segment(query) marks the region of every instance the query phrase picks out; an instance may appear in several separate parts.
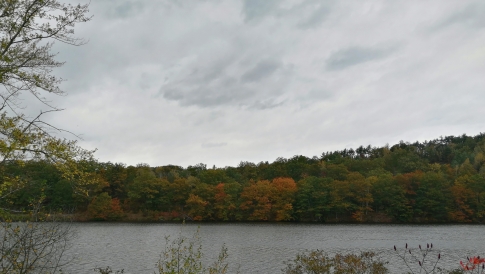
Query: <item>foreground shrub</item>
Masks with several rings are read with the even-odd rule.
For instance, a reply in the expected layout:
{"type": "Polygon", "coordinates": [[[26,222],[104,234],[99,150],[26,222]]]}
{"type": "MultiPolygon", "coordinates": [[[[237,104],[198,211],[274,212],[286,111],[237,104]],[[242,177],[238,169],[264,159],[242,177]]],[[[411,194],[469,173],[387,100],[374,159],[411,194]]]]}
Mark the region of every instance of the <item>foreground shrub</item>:
{"type": "Polygon", "coordinates": [[[293,261],[286,262],[286,268],[281,271],[287,274],[325,274],[329,273],[338,274],[380,274],[389,273],[388,269],[384,266],[388,263],[383,261],[380,258],[376,257],[376,254],[372,252],[363,252],[358,255],[354,254],[337,254],[330,258],[325,252],[319,250],[303,253],[299,253],[293,261]]]}
{"type": "Polygon", "coordinates": [[[94,271],[95,273],[106,274],[123,274],[124,272],[124,270],[120,270],[116,271],[113,270],[109,267],[105,267],[107,268],[95,268],[94,271]]]}
{"type": "MultiPolygon", "coordinates": [[[[161,253],[160,258],[156,265],[159,274],[224,274],[228,273],[228,263],[225,262],[228,257],[227,248],[223,245],[217,259],[207,267],[202,264],[203,258],[202,247],[199,235],[199,228],[192,237],[186,237],[180,234],[176,239],[171,240],[169,236],[165,237],[165,242],[166,242],[164,251],[161,253]]],[[[124,269],[116,271],[112,270],[111,267],[101,268],[94,268],[94,272],[102,274],[119,274],[124,273],[124,269]]]]}
{"type": "Polygon", "coordinates": [[[479,256],[475,257],[468,257],[464,264],[463,260],[459,262],[461,269],[450,270],[446,270],[438,266],[441,259],[441,255],[440,252],[433,250],[433,244],[419,245],[416,249],[409,248],[406,242],[405,249],[400,250],[394,246],[394,250],[399,258],[403,261],[407,269],[407,273],[447,273],[451,274],[468,273],[485,273],[485,259],[479,256]]]}
{"type": "Polygon", "coordinates": [[[73,235],[73,231],[70,224],[66,223],[48,222],[23,222],[13,223],[6,221],[0,221],[0,273],[10,273],[14,274],[33,273],[62,273],[61,269],[70,262],[64,255],[69,246],[69,242],[73,235]]]}
{"type": "Polygon", "coordinates": [[[202,261],[203,256],[201,242],[200,244],[199,229],[190,239],[181,235],[172,241],[168,236],[165,238],[166,242],[165,249],[162,253],[157,264],[158,270],[160,274],[197,274],[201,273],[218,274],[223,274],[228,273],[228,264],[225,262],[228,256],[227,248],[223,245],[216,261],[207,267],[203,266],[202,261]]]}
{"type": "Polygon", "coordinates": [[[478,256],[479,257],[475,257],[467,258],[467,260],[464,264],[461,260],[460,263],[462,269],[468,273],[485,273],[485,259],[478,256]]]}
{"type": "Polygon", "coordinates": [[[409,272],[407,273],[443,273],[444,270],[437,266],[441,258],[441,254],[433,249],[433,244],[426,244],[424,248],[419,244],[419,249],[408,248],[408,244],[406,242],[405,248],[401,251],[394,245],[394,250],[399,258],[403,261],[409,272]]]}

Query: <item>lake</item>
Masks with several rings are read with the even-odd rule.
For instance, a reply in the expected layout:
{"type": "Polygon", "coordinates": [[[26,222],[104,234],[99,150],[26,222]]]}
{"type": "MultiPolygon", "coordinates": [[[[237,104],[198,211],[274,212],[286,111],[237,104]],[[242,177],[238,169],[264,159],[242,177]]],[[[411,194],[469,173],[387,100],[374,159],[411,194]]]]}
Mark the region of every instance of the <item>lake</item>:
{"type": "MultiPolygon", "coordinates": [[[[330,253],[343,252],[373,251],[379,253],[384,260],[389,261],[388,267],[398,274],[403,267],[402,261],[396,257],[393,249],[394,245],[402,249],[407,242],[411,248],[417,248],[419,244],[433,243],[435,251],[441,251],[441,264],[449,269],[459,267],[458,262],[469,256],[485,255],[485,226],[481,225],[347,225],[272,223],[240,223],[164,224],[98,223],[74,223],[73,226],[77,234],[67,255],[75,258],[73,262],[66,270],[72,273],[93,273],[93,268],[110,266],[114,270],[124,269],[126,273],[154,273],[156,264],[165,245],[165,237],[169,235],[173,239],[181,236],[192,237],[198,229],[204,255],[207,261],[214,261],[224,243],[228,249],[229,263],[233,272],[237,269],[242,273],[282,273],[281,269],[285,267],[284,261],[295,258],[296,253],[306,250],[320,249],[330,253]]],[[[434,253],[429,256],[433,261],[438,253],[434,253]]]]}

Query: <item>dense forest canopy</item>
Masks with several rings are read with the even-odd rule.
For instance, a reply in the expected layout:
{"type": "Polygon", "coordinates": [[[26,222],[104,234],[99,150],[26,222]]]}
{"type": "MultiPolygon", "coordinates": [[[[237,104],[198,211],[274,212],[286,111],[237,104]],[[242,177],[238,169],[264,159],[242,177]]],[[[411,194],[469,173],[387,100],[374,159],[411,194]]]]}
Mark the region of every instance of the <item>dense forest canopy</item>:
{"type": "Polygon", "coordinates": [[[448,136],[429,141],[411,143],[401,142],[392,146],[376,147],[369,146],[322,153],[320,157],[309,158],[299,155],[286,159],[281,157],[272,162],[241,162],[237,167],[209,168],[203,163],[185,168],[173,165],[154,167],[143,164],[128,166],[122,163],[100,162],[92,160],[79,162],[84,172],[88,172],[97,183],[89,185],[84,191],[89,195],[77,195],[71,186],[76,183],[64,178],[50,162],[40,160],[12,161],[5,165],[1,172],[9,177],[17,176],[28,182],[25,187],[1,201],[4,208],[26,209],[42,195],[44,209],[49,212],[75,212],[87,220],[139,220],[164,221],[184,219],[206,221],[299,221],[322,222],[474,222],[481,223],[485,220],[485,133],[474,136],[448,136]]]}

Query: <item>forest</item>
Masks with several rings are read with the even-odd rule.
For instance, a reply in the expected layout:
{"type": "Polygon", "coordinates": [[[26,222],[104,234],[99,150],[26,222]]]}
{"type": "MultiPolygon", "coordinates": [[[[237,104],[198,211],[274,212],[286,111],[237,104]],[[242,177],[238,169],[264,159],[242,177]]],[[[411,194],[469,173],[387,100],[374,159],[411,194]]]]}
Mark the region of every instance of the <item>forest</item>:
{"type": "Polygon", "coordinates": [[[462,222],[481,223],[485,221],[485,133],[474,136],[447,136],[428,141],[411,143],[402,141],[392,146],[374,147],[368,146],[323,153],[318,157],[311,158],[299,155],[287,159],[278,157],[274,162],[241,162],[237,167],[209,168],[204,164],[198,164],[185,168],[173,165],[153,167],[143,164],[128,166],[122,163],[100,162],[93,160],[79,160],[78,164],[89,176],[92,183],[85,185],[81,194],[75,189],[76,177],[65,177],[53,164],[40,160],[15,160],[5,163],[0,171],[3,177],[15,178],[25,185],[2,199],[0,207],[16,212],[28,211],[33,206],[37,206],[47,214],[69,214],[79,221],[277,221],[334,223],[341,222],[399,223],[457,223],[462,222]]]}

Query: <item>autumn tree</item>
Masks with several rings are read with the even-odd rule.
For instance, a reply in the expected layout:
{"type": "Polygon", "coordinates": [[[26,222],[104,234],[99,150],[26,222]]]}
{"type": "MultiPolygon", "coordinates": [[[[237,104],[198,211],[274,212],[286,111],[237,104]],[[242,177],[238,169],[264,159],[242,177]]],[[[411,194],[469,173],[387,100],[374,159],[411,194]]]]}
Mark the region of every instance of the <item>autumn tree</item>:
{"type": "MultiPolygon", "coordinates": [[[[448,213],[450,220],[454,222],[471,222],[474,216],[474,211],[471,205],[472,205],[475,196],[472,190],[467,187],[467,182],[462,180],[456,180],[451,189],[450,188],[453,198],[453,203],[448,213]]],[[[459,178],[462,179],[462,177],[459,178]]]]}
{"type": "Polygon", "coordinates": [[[191,192],[192,187],[193,188],[201,182],[197,178],[190,176],[187,178],[179,178],[175,179],[172,183],[164,184],[164,188],[163,188],[165,192],[163,200],[166,204],[166,209],[170,211],[176,211],[181,213],[184,212],[184,208],[187,200],[191,192]]]}
{"type": "MultiPolygon", "coordinates": [[[[53,42],[57,41],[73,45],[82,45],[84,41],[74,36],[74,25],[90,20],[87,14],[89,5],[76,5],[64,4],[57,0],[0,0],[0,199],[4,199],[32,182],[29,178],[14,176],[6,172],[6,165],[14,162],[21,164],[27,161],[43,161],[53,165],[60,173],[62,178],[71,185],[74,195],[88,196],[85,186],[96,183],[95,179],[86,171],[84,163],[92,160],[92,152],[80,148],[75,141],[59,138],[52,133],[63,131],[43,120],[45,114],[61,110],[49,104],[45,97],[47,93],[60,95],[64,93],[59,86],[62,80],[51,73],[53,69],[64,64],[56,59],[52,50],[53,42]],[[24,98],[38,100],[44,107],[38,115],[30,116],[25,113],[32,112],[28,105],[22,104],[24,98]]],[[[3,245],[9,249],[1,249],[1,273],[53,273],[60,270],[59,263],[70,234],[67,226],[44,227],[37,223],[15,226],[1,222],[3,245]]],[[[40,205],[45,201],[45,195],[40,195],[35,204],[40,205]]],[[[32,212],[35,217],[41,209],[37,205],[32,212]]]]}
{"type": "Polygon", "coordinates": [[[243,189],[241,196],[242,203],[241,203],[240,208],[248,214],[248,220],[269,221],[286,221],[291,219],[292,211],[293,209],[294,195],[297,191],[296,184],[292,178],[276,178],[272,181],[264,180],[253,183],[243,189]]]}
{"type": "Polygon", "coordinates": [[[414,172],[403,174],[398,175],[394,177],[397,183],[401,186],[404,191],[404,194],[408,204],[412,207],[414,211],[416,205],[418,189],[420,188],[421,184],[422,178],[424,174],[422,171],[414,171],[414,172]]]}
{"type": "Polygon", "coordinates": [[[186,202],[188,216],[193,220],[198,221],[207,220],[211,217],[207,215],[207,208],[208,202],[203,199],[197,195],[191,194],[190,193],[189,197],[186,202]]]}
{"type": "Polygon", "coordinates": [[[274,190],[269,180],[263,180],[252,183],[248,186],[244,188],[241,194],[241,198],[242,202],[240,206],[241,210],[245,212],[247,220],[254,221],[266,221],[271,220],[271,212],[272,204],[270,199],[271,197],[271,192],[274,190]]]}
{"type": "Polygon", "coordinates": [[[127,173],[125,165],[121,163],[115,163],[107,162],[109,163],[99,164],[99,170],[100,176],[108,183],[107,190],[110,195],[115,198],[121,199],[125,199],[126,197],[127,177],[127,173]]]}
{"type": "Polygon", "coordinates": [[[212,204],[215,219],[221,221],[232,221],[240,219],[239,204],[239,197],[242,189],[241,185],[235,182],[231,182],[229,183],[221,183],[214,187],[214,191],[213,206],[212,204]]]}
{"type": "Polygon", "coordinates": [[[231,195],[226,192],[224,183],[219,183],[214,189],[214,202],[213,204],[214,216],[216,220],[220,220],[225,221],[229,220],[230,212],[235,210],[237,207],[233,204],[231,204],[231,195]]]}
{"type": "Polygon", "coordinates": [[[195,220],[214,220],[213,214],[214,194],[214,186],[204,183],[197,183],[186,201],[186,210],[188,216],[195,220]]]}
{"type": "Polygon", "coordinates": [[[349,193],[352,197],[352,201],[354,205],[354,210],[352,214],[352,218],[357,221],[365,221],[368,213],[372,211],[372,204],[374,201],[371,191],[372,190],[372,186],[377,180],[377,178],[373,176],[366,178],[358,172],[353,172],[348,175],[349,189],[350,193],[349,193]]]}
{"type": "Polygon", "coordinates": [[[94,220],[102,221],[107,220],[119,220],[123,215],[123,211],[120,206],[119,199],[115,198],[111,198],[108,193],[104,192],[97,196],[93,198],[93,199],[89,205],[87,211],[89,219],[94,220]]]}
{"type": "Polygon", "coordinates": [[[293,204],[295,199],[295,194],[297,190],[297,186],[295,182],[292,178],[275,178],[272,182],[274,189],[272,200],[273,204],[272,208],[274,213],[274,221],[287,221],[292,219],[293,208],[293,204]]]}

